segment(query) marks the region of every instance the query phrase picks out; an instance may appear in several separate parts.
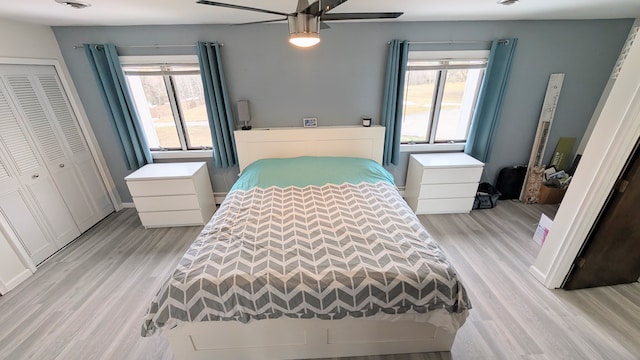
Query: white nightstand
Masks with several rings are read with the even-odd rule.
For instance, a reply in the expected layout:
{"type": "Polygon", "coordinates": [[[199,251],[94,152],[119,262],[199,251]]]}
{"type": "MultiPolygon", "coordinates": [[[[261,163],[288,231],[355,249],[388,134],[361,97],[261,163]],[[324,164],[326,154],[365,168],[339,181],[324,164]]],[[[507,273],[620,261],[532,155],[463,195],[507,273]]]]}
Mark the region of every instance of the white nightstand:
{"type": "Polygon", "coordinates": [[[432,153],[430,154],[414,154],[410,156],[405,191],[405,199],[416,214],[465,213],[471,211],[484,164],[474,158],[463,153],[432,153]]]}
{"type": "Polygon", "coordinates": [[[155,227],[188,226],[202,225],[208,222],[215,210],[215,203],[207,167],[205,162],[189,162],[187,163],[162,163],[145,165],[125,178],[130,192],[142,223],[146,228],[155,227]]]}

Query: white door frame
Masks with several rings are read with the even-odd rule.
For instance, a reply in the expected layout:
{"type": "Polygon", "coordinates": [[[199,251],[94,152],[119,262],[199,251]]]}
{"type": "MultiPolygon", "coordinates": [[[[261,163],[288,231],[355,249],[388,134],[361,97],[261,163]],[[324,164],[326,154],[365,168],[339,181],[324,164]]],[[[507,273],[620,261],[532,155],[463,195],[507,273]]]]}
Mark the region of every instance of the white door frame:
{"type": "MultiPolygon", "coordinates": [[[[25,278],[36,271],[36,267],[35,265],[15,234],[14,234],[10,225],[3,216],[0,216],[0,232],[2,232],[8,241],[9,244],[13,249],[18,257],[25,267],[31,272],[22,276],[17,279],[13,279],[12,282],[16,284],[20,282],[25,278]]],[[[0,281],[0,287],[3,294],[7,292],[15,286],[11,284],[6,284],[0,281]]]]}
{"type": "Polygon", "coordinates": [[[530,270],[532,274],[548,288],[560,288],[572,265],[616,182],[616,181],[640,136],[640,39],[636,39],[630,50],[608,97],[588,142],[571,184],[557,213],[547,238],[530,270]]]}

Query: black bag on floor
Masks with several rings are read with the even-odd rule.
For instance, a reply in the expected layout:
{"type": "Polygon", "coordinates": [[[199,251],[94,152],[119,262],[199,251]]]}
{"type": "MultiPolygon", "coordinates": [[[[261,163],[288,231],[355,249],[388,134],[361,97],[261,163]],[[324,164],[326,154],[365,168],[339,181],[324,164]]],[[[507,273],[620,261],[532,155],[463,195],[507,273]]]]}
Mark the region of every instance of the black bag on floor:
{"type": "Polygon", "coordinates": [[[515,199],[519,198],[525,178],[527,170],[527,166],[514,166],[504,168],[500,170],[496,183],[496,189],[503,195],[499,196],[501,200],[510,199],[515,199]]]}
{"type": "Polygon", "coordinates": [[[474,200],[473,209],[489,209],[495,207],[499,198],[501,194],[494,186],[489,183],[480,183],[474,200]]]}

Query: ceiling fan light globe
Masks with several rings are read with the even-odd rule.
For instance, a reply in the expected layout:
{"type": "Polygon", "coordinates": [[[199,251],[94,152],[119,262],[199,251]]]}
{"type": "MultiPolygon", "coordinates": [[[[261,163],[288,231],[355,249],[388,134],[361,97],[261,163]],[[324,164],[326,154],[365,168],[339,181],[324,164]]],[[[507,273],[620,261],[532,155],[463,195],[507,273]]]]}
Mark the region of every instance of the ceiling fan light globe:
{"type": "Polygon", "coordinates": [[[297,34],[290,34],[289,42],[295,46],[300,47],[306,48],[307,47],[311,47],[317,45],[320,41],[319,34],[315,33],[301,33],[297,34]]]}
{"type": "Polygon", "coordinates": [[[320,32],[320,21],[318,17],[303,13],[299,13],[294,16],[288,16],[289,34],[289,42],[295,46],[300,47],[311,47],[318,44],[320,41],[319,30],[320,32]]]}

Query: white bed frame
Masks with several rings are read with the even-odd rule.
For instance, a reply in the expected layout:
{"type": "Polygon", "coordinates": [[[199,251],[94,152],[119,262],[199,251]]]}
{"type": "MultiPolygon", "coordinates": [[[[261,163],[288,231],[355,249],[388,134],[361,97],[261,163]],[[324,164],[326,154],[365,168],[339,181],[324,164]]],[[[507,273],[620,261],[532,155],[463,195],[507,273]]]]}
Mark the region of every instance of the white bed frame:
{"type": "Polygon", "coordinates": [[[192,360],[229,359],[247,360],[252,359],[295,359],[411,353],[442,351],[450,351],[455,335],[428,323],[405,321],[391,321],[360,319],[325,320],[311,319],[275,319],[254,321],[247,324],[236,322],[205,322],[182,324],[166,333],[177,360],[187,359],[192,360]]]}
{"type": "MultiPolygon", "coordinates": [[[[177,360],[216,359],[294,359],[446,351],[450,351],[456,334],[426,322],[373,320],[369,319],[347,319],[332,321],[313,319],[290,319],[257,320],[246,324],[237,322],[209,322],[185,323],[165,332],[177,360]]],[[[378,126],[366,127],[352,126],[347,127],[291,128],[261,129],[235,132],[237,151],[241,171],[252,162],[264,158],[277,158],[303,156],[348,156],[369,158],[381,163],[384,140],[384,127],[378,126]]]]}

